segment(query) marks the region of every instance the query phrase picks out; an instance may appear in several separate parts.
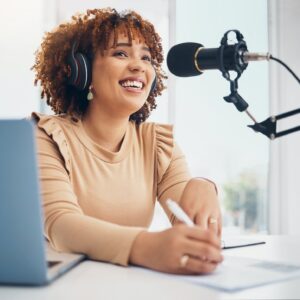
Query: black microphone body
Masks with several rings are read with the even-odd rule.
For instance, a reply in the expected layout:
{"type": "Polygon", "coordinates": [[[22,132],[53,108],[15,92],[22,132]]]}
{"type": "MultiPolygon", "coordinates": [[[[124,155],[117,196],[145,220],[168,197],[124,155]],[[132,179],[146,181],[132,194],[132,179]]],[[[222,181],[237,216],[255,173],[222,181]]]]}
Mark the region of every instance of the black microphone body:
{"type": "Polygon", "coordinates": [[[248,104],[241,96],[238,92],[238,80],[250,61],[268,60],[272,58],[270,54],[252,53],[248,52],[247,46],[242,34],[237,30],[228,30],[224,35],[220,43],[220,47],[216,48],[205,48],[202,44],[190,42],[178,44],[172,47],[169,51],[167,57],[167,64],[170,72],[179,77],[187,77],[196,76],[202,74],[204,70],[211,70],[216,69],[220,71],[222,75],[230,84],[230,94],[222,98],[229,103],[233,103],[240,112],[245,111],[247,112],[248,104]],[[237,42],[234,44],[228,42],[230,33],[235,33],[237,42]],[[236,75],[233,76],[229,71],[235,71],[236,75]]]}
{"type": "Polygon", "coordinates": [[[253,60],[257,60],[268,59],[267,54],[249,53],[245,43],[240,43],[232,45],[227,45],[216,48],[206,48],[200,43],[187,42],[185,43],[178,44],[172,47],[168,53],[167,58],[167,64],[170,72],[179,77],[187,77],[200,75],[205,70],[209,70],[216,69],[222,72],[227,71],[236,71],[241,74],[248,65],[248,61],[253,60]]]}
{"type": "Polygon", "coordinates": [[[195,54],[197,50],[204,46],[197,43],[188,42],[190,43],[184,43],[173,46],[169,51],[167,57],[167,64],[170,72],[177,76],[182,77],[187,77],[199,75],[199,71],[196,69],[195,62],[195,54]]]}

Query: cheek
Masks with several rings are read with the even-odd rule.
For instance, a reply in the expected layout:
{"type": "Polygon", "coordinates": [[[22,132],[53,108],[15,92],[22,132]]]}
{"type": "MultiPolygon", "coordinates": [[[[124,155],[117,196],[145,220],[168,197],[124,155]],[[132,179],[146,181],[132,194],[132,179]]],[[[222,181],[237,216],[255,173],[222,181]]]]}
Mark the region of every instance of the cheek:
{"type": "Polygon", "coordinates": [[[113,85],[118,84],[118,80],[116,79],[116,75],[110,70],[105,70],[105,68],[100,71],[99,69],[94,75],[93,73],[93,78],[92,83],[93,81],[94,88],[101,90],[109,87],[113,87],[113,85]]]}
{"type": "Polygon", "coordinates": [[[150,75],[149,76],[151,84],[152,84],[156,77],[156,73],[154,69],[154,68],[150,70],[149,73],[150,75]]]}

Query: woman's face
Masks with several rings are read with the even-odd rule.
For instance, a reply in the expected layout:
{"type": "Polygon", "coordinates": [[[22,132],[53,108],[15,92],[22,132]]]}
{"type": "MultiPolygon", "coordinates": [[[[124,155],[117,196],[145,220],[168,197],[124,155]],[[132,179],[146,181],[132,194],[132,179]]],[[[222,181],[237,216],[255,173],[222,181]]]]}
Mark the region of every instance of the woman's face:
{"type": "Polygon", "coordinates": [[[113,43],[113,36],[111,36],[108,50],[105,50],[103,57],[99,51],[94,58],[92,70],[92,82],[94,94],[93,104],[97,105],[102,111],[116,116],[127,117],[141,108],[147,99],[150,92],[151,86],[155,77],[155,71],[152,65],[150,52],[146,44],[137,40],[132,40],[132,45],[129,44],[127,36],[119,34],[116,47],[112,49],[113,43]]]}

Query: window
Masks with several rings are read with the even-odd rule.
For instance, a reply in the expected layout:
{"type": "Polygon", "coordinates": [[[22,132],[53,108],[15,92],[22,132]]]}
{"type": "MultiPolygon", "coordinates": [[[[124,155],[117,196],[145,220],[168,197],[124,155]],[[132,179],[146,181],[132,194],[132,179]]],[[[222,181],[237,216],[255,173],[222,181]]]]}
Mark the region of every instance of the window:
{"type": "MultiPolygon", "coordinates": [[[[209,70],[200,76],[174,79],[175,83],[171,88],[176,88],[174,104],[175,108],[174,122],[176,127],[176,139],[186,155],[193,176],[201,176],[210,178],[216,181],[220,189],[220,197],[223,209],[224,231],[230,233],[263,232],[267,231],[267,204],[266,197],[269,142],[267,138],[252,131],[247,125],[253,123],[247,115],[236,110],[233,104],[226,103],[222,98],[230,93],[229,83],[223,78],[220,71],[209,70]]],[[[245,2],[237,0],[224,1],[220,0],[191,0],[183,1],[177,0],[176,7],[175,28],[171,28],[175,33],[174,44],[185,42],[198,42],[209,48],[219,47],[221,38],[228,29],[238,29],[244,36],[249,51],[256,52],[268,52],[267,17],[267,1],[255,0],[245,9],[245,2]]],[[[269,116],[268,109],[268,64],[264,62],[254,62],[249,64],[239,80],[239,92],[249,105],[249,110],[258,121],[262,121],[269,116]]]]}

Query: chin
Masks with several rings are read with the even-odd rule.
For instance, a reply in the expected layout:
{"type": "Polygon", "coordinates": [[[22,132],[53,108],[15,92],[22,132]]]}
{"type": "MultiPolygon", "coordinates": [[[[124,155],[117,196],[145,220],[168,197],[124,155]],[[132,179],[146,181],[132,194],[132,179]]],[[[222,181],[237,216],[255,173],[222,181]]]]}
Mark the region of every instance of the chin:
{"type": "Polygon", "coordinates": [[[133,101],[132,100],[130,101],[127,100],[126,103],[128,105],[128,109],[129,109],[131,113],[129,114],[132,114],[136,112],[142,108],[146,101],[144,98],[143,100],[133,101]]]}

